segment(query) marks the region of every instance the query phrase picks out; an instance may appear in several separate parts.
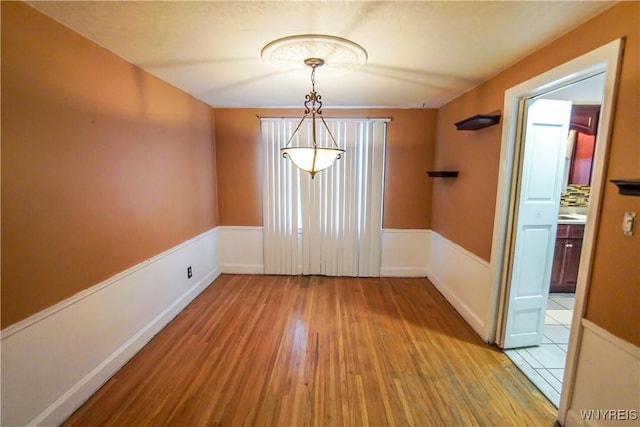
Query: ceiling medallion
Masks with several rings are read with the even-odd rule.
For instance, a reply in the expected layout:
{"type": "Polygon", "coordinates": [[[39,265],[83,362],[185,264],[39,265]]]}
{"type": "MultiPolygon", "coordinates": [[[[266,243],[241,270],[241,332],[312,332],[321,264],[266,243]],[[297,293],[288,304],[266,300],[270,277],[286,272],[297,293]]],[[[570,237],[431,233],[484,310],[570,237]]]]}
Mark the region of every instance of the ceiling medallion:
{"type": "Polygon", "coordinates": [[[298,35],[281,38],[268,43],[261,51],[261,56],[264,61],[276,68],[284,70],[300,69],[305,66],[304,61],[308,58],[323,58],[325,68],[340,71],[350,71],[358,68],[365,64],[368,58],[367,53],[361,46],[349,40],[340,37],[325,35],[308,34],[306,35],[298,35]]]}

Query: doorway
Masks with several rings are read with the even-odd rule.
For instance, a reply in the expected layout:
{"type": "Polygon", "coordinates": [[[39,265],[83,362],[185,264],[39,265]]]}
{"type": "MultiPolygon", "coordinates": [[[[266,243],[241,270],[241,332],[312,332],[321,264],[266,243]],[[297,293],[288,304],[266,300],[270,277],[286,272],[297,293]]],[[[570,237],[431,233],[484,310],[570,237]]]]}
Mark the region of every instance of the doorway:
{"type": "MultiPolygon", "coordinates": [[[[518,252],[516,244],[514,263],[521,257],[533,262],[527,275],[528,279],[534,279],[536,272],[545,273],[545,265],[549,265],[551,271],[541,278],[544,292],[540,315],[543,324],[540,336],[526,337],[524,344],[509,343],[505,339],[505,353],[529,378],[555,406],[559,406],[575,300],[576,288],[585,225],[588,220],[588,208],[590,192],[590,174],[593,157],[593,143],[597,137],[597,126],[604,89],[604,72],[533,98],[537,102],[548,102],[568,106],[571,114],[561,120],[565,127],[559,128],[559,152],[554,158],[541,160],[548,166],[557,158],[556,168],[535,167],[530,171],[540,177],[536,180],[525,176],[524,171],[520,184],[520,194],[523,195],[524,178],[533,183],[538,181],[549,188],[556,188],[549,198],[553,215],[545,252],[536,259],[527,248],[518,252]],[[598,112],[598,116],[583,120],[584,111],[598,112]],[[577,143],[584,145],[591,143],[589,152],[577,143]],[[554,187],[548,184],[555,179],[559,185],[554,187]],[[586,128],[585,124],[591,124],[592,129],[586,128]],[[582,168],[585,173],[575,173],[582,168]],[[584,156],[585,150],[591,157],[584,156]]],[[[534,202],[538,210],[541,202],[540,190],[534,202]]],[[[532,135],[525,136],[524,144],[534,143],[532,135]]],[[[522,122],[528,123],[531,116],[528,108],[522,122]]],[[[536,156],[531,150],[523,149],[524,156],[536,156]]],[[[521,206],[517,214],[520,222],[524,212],[521,206]]],[[[525,158],[522,163],[525,168],[532,163],[525,158]]],[[[539,220],[534,231],[540,233],[539,220]]],[[[531,300],[531,292],[524,299],[531,300]]],[[[532,311],[527,304],[527,315],[532,311]]],[[[550,106],[544,106],[545,111],[549,111],[550,106]]],[[[549,139],[547,131],[543,138],[549,139]]],[[[514,295],[513,288],[509,295],[514,295]]],[[[544,155],[557,153],[553,151],[544,155]]],[[[533,330],[539,329],[532,325],[533,330]]]]}
{"type": "MultiPolygon", "coordinates": [[[[515,293],[512,280],[514,269],[522,261],[516,248],[522,178],[522,160],[525,147],[527,108],[529,100],[548,95],[553,98],[560,90],[598,75],[604,75],[604,84],[596,148],[594,154],[589,199],[589,205],[586,209],[588,220],[584,226],[583,243],[575,293],[575,301],[572,313],[565,355],[564,370],[556,372],[561,379],[562,388],[554,403],[559,407],[558,420],[564,422],[573,387],[574,373],[582,330],[580,322],[584,314],[586,293],[588,286],[602,189],[604,185],[604,172],[617,76],[617,68],[623,41],[617,40],[505,91],[505,98],[501,154],[491,267],[494,283],[494,310],[495,342],[502,348],[515,347],[508,334],[514,332],[513,325],[509,325],[516,305],[512,305],[515,293]]],[[[536,299],[536,305],[526,313],[526,307],[520,307],[529,318],[529,325],[536,325],[536,329],[528,332],[535,346],[534,336],[538,336],[538,345],[543,343],[547,306],[558,307],[548,303],[549,281],[544,289],[526,302],[536,299]]],[[[555,239],[555,229],[537,235],[549,240],[552,233],[555,239]]],[[[545,265],[546,273],[550,279],[551,265],[545,265]]],[[[524,332],[516,327],[515,334],[524,332]]],[[[531,259],[526,259],[526,264],[531,264],[531,259]]],[[[528,344],[524,341],[515,346],[528,344]]],[[[529,265],[530,271],[536,271],[529,265]]]]}

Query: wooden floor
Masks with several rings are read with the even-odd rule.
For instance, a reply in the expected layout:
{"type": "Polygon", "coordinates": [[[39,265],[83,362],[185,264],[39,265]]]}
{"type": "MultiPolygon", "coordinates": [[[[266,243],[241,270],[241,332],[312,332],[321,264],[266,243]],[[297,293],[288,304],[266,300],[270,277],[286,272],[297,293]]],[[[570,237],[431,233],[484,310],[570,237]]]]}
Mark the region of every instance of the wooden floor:
{"type": "Polygon", "coordinates": [[[531,383],[497,348],[484,344],[426,279],[222,275],[75,413],[64,424],[70,426],[110,425],[117,426],[223,426],[305,426],[309,425],[342,426],[468,426],[553,426],[557,411],[531,383]]]}

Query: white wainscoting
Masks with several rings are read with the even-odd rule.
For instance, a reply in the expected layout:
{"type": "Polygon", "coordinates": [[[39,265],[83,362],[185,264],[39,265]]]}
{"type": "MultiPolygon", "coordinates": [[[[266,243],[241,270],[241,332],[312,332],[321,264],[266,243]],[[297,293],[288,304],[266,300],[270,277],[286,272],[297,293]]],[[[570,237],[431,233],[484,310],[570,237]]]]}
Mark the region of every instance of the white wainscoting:
{"type": "Polygon", "coordinates": [[[263,241],[263,226],[218,226],[218,243],[220,250],[220,268],[222,273],[239,274],[264,274],[263,241]]]}
{"type": "Polygon", "coordinates": [[[489,340],[490,333],[489,329],[491,312],[492,286],[490,264],[467,250],[445,238],[436,232],[431,231],[430,247],[427,268],[427,276],[449,302],[470,325],[485,341],[489,340]]]}
{"type": "MultiPolygon", "coordinates": [[[[429,250],[430,230],[382,229],[381,276],[410,277],[425,277],[429,250]]],[[[218,231],[218,242],[220,249],[220,268],[223,273],[242,274],[263,274],[264,270],[263,251],[263,228],[258,226],[253,227],[245,226],[219,226],[218,231]]]]}
{"type": "Polygon", "coordinates": [[[383,229],[382,234],[381,257],[381,276],[388,277],[426,277],[430,247],[431,231],[423,229],[383,229]]]}
{"type": "Polygon", "coordinates": [[[565,422],[565,427],[618,426],[640,426],[640,348],[617,337],[586,319],[581,319],[582,337],[576,369],[574,391],[565,422]]]}
{"type": "Polygon", "coordinates": [[[191,301],[221,274],[218,266],[217,229],[212,229],[119,274],[6,329],[1,332],[2,370],[2,383],[1,424],[8,426],[41,425],[59,425],[132,357],[191,301]],[[187,266],[192,266],[193,278],[187,279],[187,266]]]}

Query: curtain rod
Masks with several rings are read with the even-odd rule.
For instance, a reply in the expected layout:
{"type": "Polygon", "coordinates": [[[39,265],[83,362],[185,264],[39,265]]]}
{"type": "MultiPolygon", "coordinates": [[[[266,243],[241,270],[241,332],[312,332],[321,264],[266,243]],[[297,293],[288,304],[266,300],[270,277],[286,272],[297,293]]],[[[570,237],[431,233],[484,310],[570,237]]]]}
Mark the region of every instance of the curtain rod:
{"type": "MultiPolygon", "coordinates": [[[[322,116],[327,120],[357,121],[368,120],[374,120],[388,122],[394,121],[392,117],[340,117],[322,116]]],[[[269,119],[273,120],[278,119],[286,119],[299,120],[301,116],[291,116],[287,117],[281,116],[265,116],[255,115],[260,120],[265,119],[269,119]]],[[[305,120],[311,120],[311,117],[309,117],[305,120]]]]}

